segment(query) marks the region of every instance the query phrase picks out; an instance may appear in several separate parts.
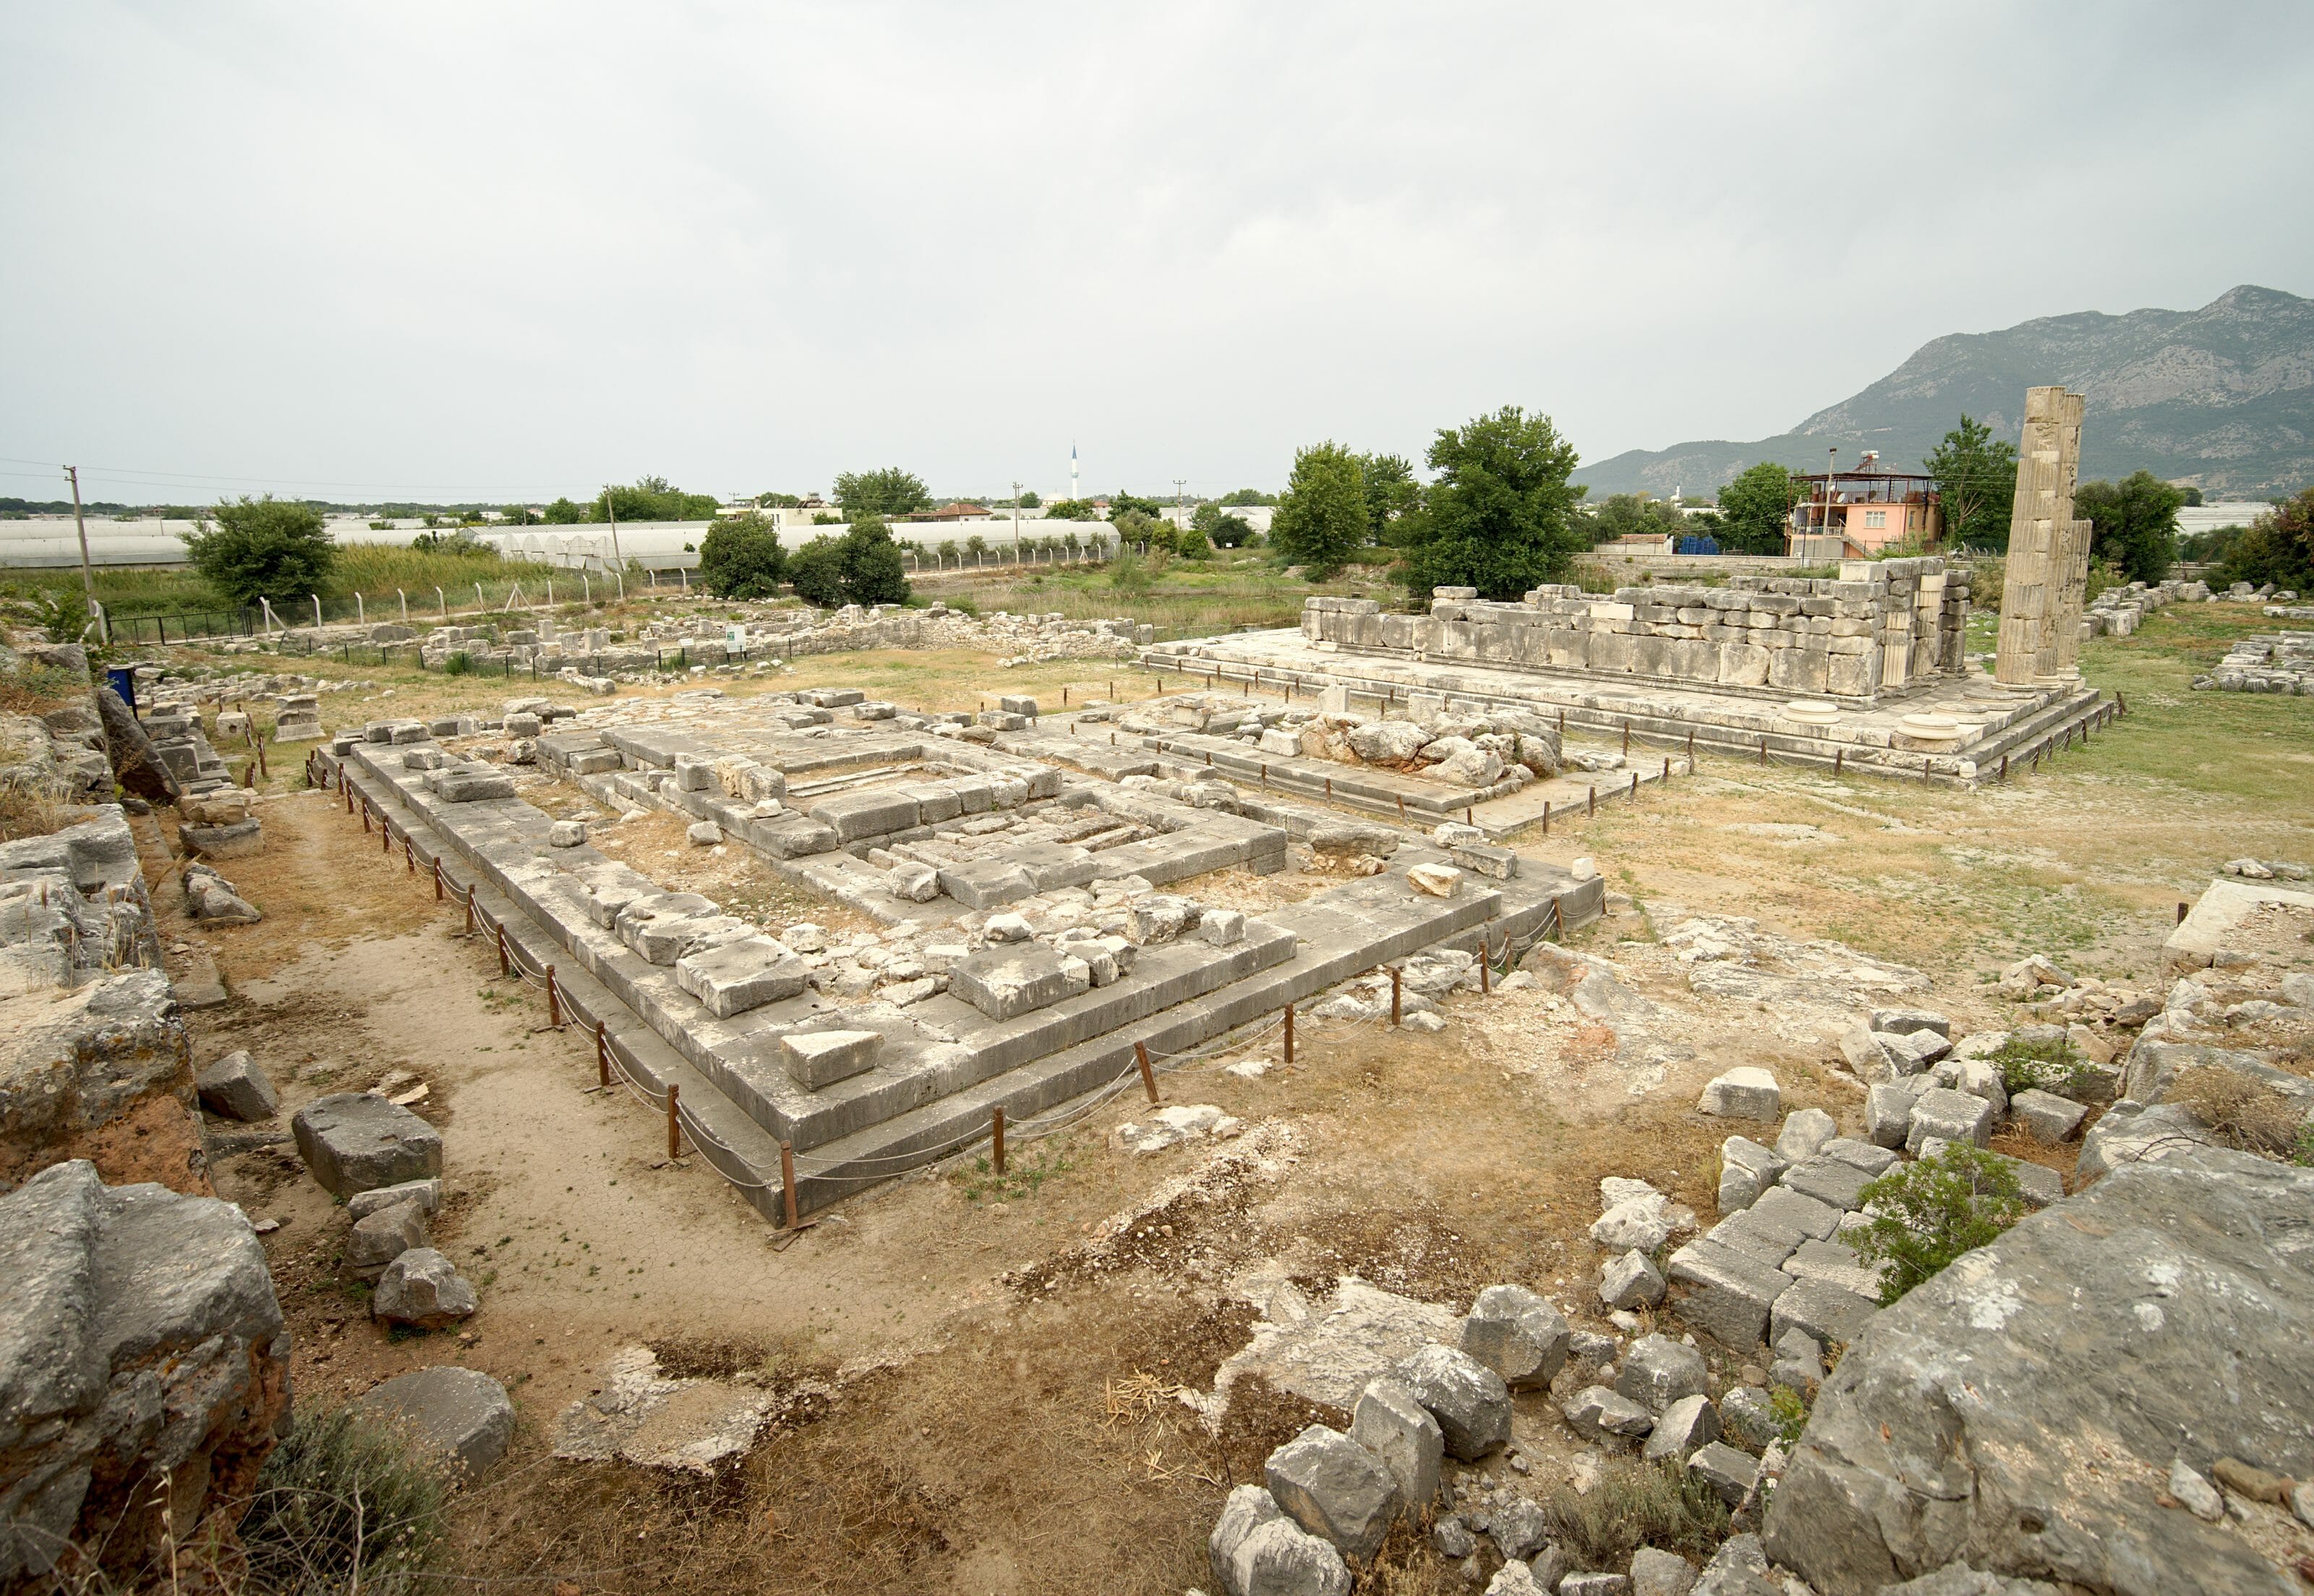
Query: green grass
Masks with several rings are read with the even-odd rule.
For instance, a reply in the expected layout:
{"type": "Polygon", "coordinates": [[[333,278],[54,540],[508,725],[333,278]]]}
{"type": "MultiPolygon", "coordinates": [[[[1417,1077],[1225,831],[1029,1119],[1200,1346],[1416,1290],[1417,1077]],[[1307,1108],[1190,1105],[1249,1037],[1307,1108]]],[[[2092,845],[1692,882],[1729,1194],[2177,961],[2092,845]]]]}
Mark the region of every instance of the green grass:
{"type": "MultiPolygon", "coordinates": [[[[322,595],[326,616],[332,621],[354,618],[353,595],[362,594],[369,618],[382,622],[399,618],[398,589],[408,594],[414,612],[436,606],[435,587],[442,586],[452,606],[473,604],[473,584],[480,581],[491,602],[502,600],[516,581],[543,596],[546,581],[554,581],[556,599],[575,598],[582,589],[577,573],[541,564],[481,556],[448,554],[377,545],[353,545],[340,549],[328,590],[322,595]]],[[[229,610],[195,570],[115,569],[93,573],[98,600],[116,618],[229,610]]],[[[44,597],[77,607],[82,596],[77,570],[49,570],[0,575],[0,601],[38,605],[44,597]]],[[[276,598],[276,608],[287,621],[311,620],[311,604],[291,604],[288,596],[276,598]]]]}
{"type": "Polygon", "coordinates": [[[1156,627],[1161,639],[1220,633],[1248,626],[1275,628],[1298,625],[1304,598],[1320,594],[1373,594],[1373,588],[1347,581],[1317,585],[1288,577],[1259,554],[1200,560],[1170,560],[1150,577],[1145,590],[1130,591],[1115,585],[1108,567],[1057,569],[975,577],[924,578],[917,586],[925,596],[970,604],[979,613],[1059,613],[1074,620],[1127,616],[1156,627]]]}

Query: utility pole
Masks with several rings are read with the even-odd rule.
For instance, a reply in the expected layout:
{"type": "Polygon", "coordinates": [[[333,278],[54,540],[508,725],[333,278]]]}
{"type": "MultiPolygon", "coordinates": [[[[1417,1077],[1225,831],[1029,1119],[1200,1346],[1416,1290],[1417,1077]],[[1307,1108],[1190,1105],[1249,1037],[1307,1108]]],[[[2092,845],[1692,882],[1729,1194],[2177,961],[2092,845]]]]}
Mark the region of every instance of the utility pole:
{"type": "Polygon", "coordinates": [[[1019,560],[1021,536],[1020,521],[1020,495],[1022,491],[1022,484],[1017,481],[1012,483],[1012,518],[1015,541],[1016,564],[1019,560]]]}
{"type": "Polygon", "coordinates": [[[109,626],[105,622],[95,595],[76,465],[68,465],[64,468],[72,484],[81,568],[88,612],[92,619],[99,623],[100,642],[109,642],[109,626]]]}
{"type": "Polygon", "coordinates": [[[1177,528],[1186,525],[1182,514],[1184,507],[1183,491],[1186,484],[1186,479],[1174,479],[1176,489],[1176,513],[1175,522],[1177,528]]]}
{"type": "Polygon", "coordinates": [[[623,561],[620,548],[615,514],[614,497],[611,487],[606,484],[604,492],[604,500],[614,544],[614,563],[623,569],[623,561]]]}

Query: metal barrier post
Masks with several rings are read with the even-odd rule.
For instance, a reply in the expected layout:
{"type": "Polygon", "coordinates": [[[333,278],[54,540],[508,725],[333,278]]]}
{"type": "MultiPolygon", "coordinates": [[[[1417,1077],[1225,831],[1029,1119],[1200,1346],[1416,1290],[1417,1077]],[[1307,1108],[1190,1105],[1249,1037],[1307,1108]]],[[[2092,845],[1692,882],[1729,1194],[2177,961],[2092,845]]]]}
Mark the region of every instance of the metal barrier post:
{"type": "Polygon", "coordinates": [[[512,967],[507,939],[504,921],[500,920],[496,926],[496,944],[502,978],[511,974],[512,967]]]}
{"type": "Polygon", "coordinates": [[[1003,1107],[999,1103],[992,1107],[993,1149],[993,1167],[995,1174],[1001,1177],[1005,1173],[1005,1118],[1003,1107]]]}
{"type": "Polygon", "coordinates": [[[551,1027],[560,1029],[562,1024],[556,967],[552,964],[548,964],[545,974],[545,983],[549,1006],[551,1027]]]}
{"type": "Polygon", "coordinates": [[[1400,966],[1391,966],[1390,970],[1391,991],[1391,1022],[1393,1027],[1400,1026],[1402,1017],[1402,972],[1400,966]]]}
{"type": "Polygon", "coordinates": [[[791,1232],[799,1228],[798,1204],[791,1142],[783,1140],[780,1144],[785,1229],[791,1232]]]}
{"type": "Polygon", "coordinates": [[[597,1020],[596,1030],[599,1085],[606,1089],[611,1083],[606,1027],[603,1021],[597,1020]]]}
{"type": "Polygon", "coordinates": [[[679,1087],[671,1080],[667,1087],[667,1158],[674,1160],[681,1157],[681,1131],[679,1116],[679,1087]]]}
{"type": "Polygon", "coordinates": [[[1149,1102],[1155,1105],[1160,1099],[1157,1087],[1153,1078],[1153,1069],[1145,1044],[1136,1040],[1135,1046],[1137,1065],[1143,1080],[1149,1102]]]}
{"type": "Polygon", "coordinates": [[[1293,1004],[1289,1003],[1285,1007],[1284,1027],[1284,1061],[1288,1066],[1294,1063],[1295,1011],[1293,1004]]]}

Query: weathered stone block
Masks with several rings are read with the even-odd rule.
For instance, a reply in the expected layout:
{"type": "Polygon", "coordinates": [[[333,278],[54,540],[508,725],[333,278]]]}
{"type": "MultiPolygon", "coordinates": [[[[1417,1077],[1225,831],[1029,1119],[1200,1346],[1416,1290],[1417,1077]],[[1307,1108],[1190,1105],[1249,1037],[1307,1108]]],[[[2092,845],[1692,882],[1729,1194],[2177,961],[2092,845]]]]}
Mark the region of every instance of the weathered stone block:
{"type": "Polygon", "coordinates": [[[790,1031],[780,1039],[782,1062],[790,1078],[808,1089],[817,1090],[873,1068],[882,1038],[877,1032],[860,1030],[790,1031]]]}
{"type": "Polygon", "coordinates": [[[1470,1315],[1462,1322],[1461,1349],[1497,1373],[1513,1391],[1546,1387],[1566,1362],[1569,1331],[1566,1319],[1551,1303],[1524,1286],[1505,1284],[1489,1287],[1479,1293],[1470,1315]]]}
{"type": "Polygon", "coordinates": [[[751,936],[681,957],[675,965],[677,984],[719,1018],[729,1018],[762,1005],[798,996],[804,991],[809,973],[803,961],[779,941],[764,936],[751,936]]]}
{"type": "Polygon", "coordinates": [[[292,1130],[301,1157],[324,1188],[340,1196],[440,1174],[443,1142],[438,1133],[417,1115],[373,1093],[339,1093],[314,1100],[292,1116],[292,1130]]]}
{"type": "Polygon", "coordinates": [[[984,949],[956,965],[949,972],[950,991],[992,1019],[1005,1020],[1043,1008],[1070,995],[1071,983],[1061,955],[1043,944],[1025,943],[984,949]]]}
{"type": "Polygon", "coordinates": [[[246,1122],[268,1118],[278,1111],[279,1096],[271,1080],[246,1050],[236,1050],[199,1071],[195,1081],[202,1107],[221,1116],[246,1122]]]}

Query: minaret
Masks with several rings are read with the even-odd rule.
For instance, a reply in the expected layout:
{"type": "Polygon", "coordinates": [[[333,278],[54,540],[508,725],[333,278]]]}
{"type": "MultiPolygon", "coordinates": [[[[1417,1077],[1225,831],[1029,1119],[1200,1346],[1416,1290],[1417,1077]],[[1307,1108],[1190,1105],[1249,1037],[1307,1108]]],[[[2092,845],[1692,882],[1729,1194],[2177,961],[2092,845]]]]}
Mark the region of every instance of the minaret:
{"type": "Polygon", "coordinates": [[[1071,454],[1071,499],[1074,501],[1080,498],[1078,458],[1076,446],[1073,440],[1071,454]]]}

